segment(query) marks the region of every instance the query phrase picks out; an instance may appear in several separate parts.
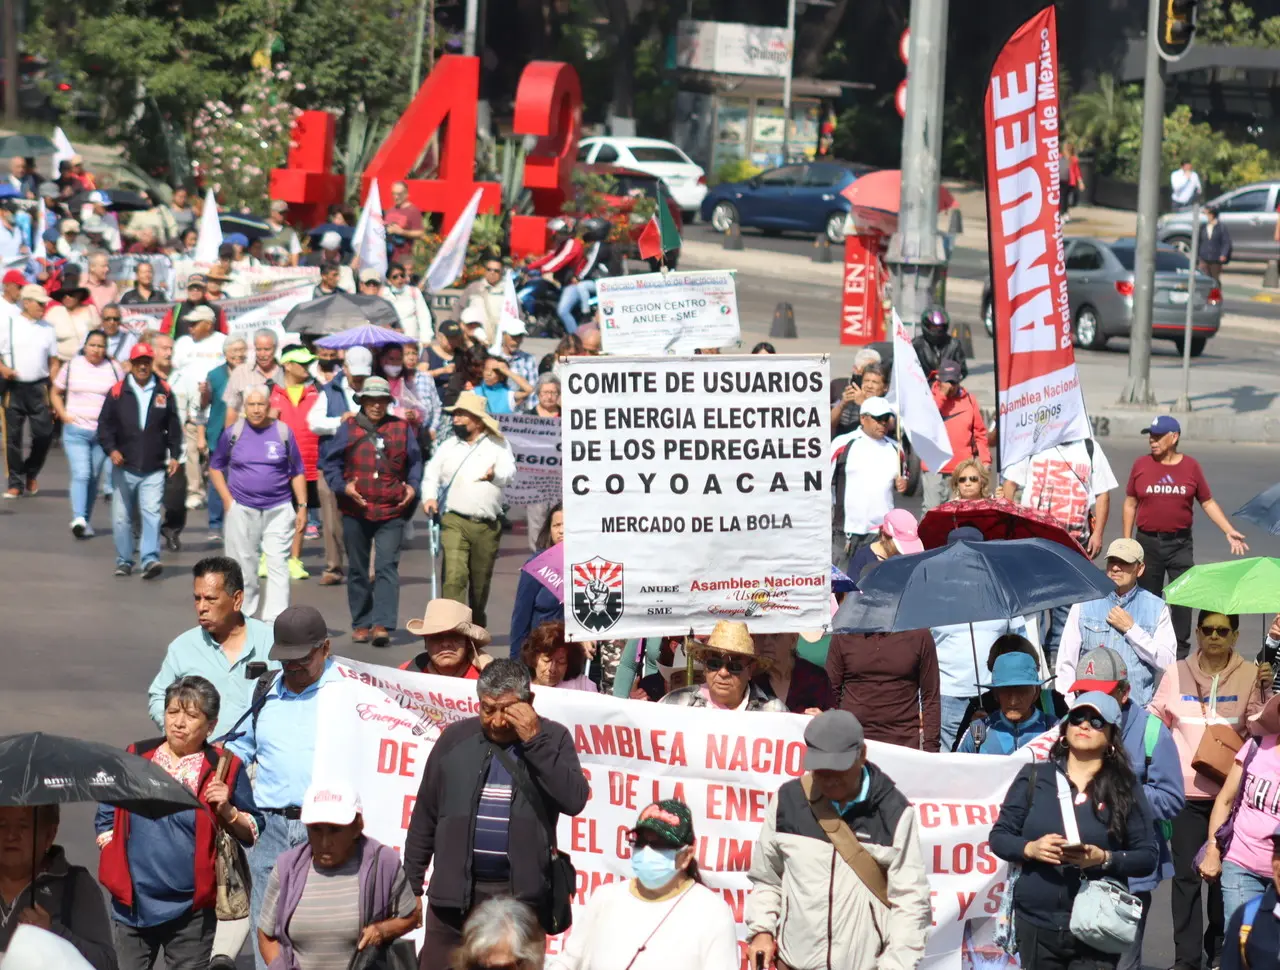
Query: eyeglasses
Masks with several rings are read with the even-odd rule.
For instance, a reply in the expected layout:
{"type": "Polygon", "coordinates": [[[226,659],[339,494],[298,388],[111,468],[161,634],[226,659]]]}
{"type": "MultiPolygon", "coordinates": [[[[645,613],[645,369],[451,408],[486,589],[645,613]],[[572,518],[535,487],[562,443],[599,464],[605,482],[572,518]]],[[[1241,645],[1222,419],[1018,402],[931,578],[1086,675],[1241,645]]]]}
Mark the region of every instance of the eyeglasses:
{"type": "Polygon", "coordinates": [[[705,669],[710,672],[717,672],[722,669],[727,670],[730,674],[737,675],[742,673],[746,668],[746,664],[740,660],[712,654],[704,657],[702,662],[705,669]]]}
{"type": "Polygon", "coordinates": [[[1217,626],[1201,625],[1199,628],[1202,635],[1208,638],[1217,637],[1222,639],[1226,639],[1234,632],[1230,626],[1217,626]]]}
{"type": "Polygon", "coordinates": [[[981,479],[977,476],[963,476],[956,479],[957,483],[980,483],[981,479]]]}
{"type": "Polygon", "coordinates": [[[1078,710],[1070,713],[1068,720],[1072,726],[1081,726],[1087,723],[1094,731],[1102,731],[1106,722],[1100,715],[1086,710],[1078,710]]]}
{"type": "Polygon", "coordinates": [[[122,322],[122,317],[118,316],[103,316],[101,318],[103,322],[122,322]]]}

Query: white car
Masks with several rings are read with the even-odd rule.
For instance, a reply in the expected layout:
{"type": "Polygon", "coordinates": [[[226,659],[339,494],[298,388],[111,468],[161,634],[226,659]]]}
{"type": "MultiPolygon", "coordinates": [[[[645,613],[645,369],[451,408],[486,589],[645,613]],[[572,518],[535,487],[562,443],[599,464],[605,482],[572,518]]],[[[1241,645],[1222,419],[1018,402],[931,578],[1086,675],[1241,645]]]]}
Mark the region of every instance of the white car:
{"type": "Polygon", "coordinates": [[[661,178],[688,222],[695,218],[707,191],[706,177],[703,168],[696,164],[676,145],[664,140],[635,137],[591,137],[580,141],[577,161],[584,164],[609,164],[632,169],[661,178]]]}

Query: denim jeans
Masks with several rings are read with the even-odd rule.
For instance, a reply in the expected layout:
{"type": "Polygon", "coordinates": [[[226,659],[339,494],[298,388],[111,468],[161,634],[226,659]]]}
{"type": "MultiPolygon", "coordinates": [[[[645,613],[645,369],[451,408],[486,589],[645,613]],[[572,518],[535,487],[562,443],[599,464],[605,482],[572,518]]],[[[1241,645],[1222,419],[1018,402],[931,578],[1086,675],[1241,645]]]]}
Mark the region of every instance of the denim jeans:
{"type": "Polygon", "coordinates": [[[349,566],[347,582],[352,629],[385,626],[389,631],[396,628],[400,587],[398,568],[406,521],[398,518],[374,523],[355,516],[344,515],[342,521],[344,543],[349,566]],[[369,577],[371,554],[374,562],[375,577],[371,584],[369,577]]]}
{"type": "Polygon", "coordinates": [[[941,695],[941,740],[943,752],[948,752],[954,749],[957,738],[957,732],[972,698],[964,698],[941,695]]]}
{"type": "MultiPolygon", "coordinates": [[[[1049,623],[1044,635],[1041,639],[1043,650],[1049,671],[1053,672],[1056,668],[1056,661],[1059,645],[1071,606],[1067,605],[1052,608],[1049,612],[1049,623]]],[[[1065,694],[1069,685],[1055,684],[1056,689],[1065,694]]]]}
{"type": "Polygon", "coordinates": [[[1235,911],[1256,896],[1262,895],[1272,880],[1269,876],[1264,878],[1230,861],[1222,860],[1221,884],[1223,899],[1223,917],[1224,925],[1229,922],[1235,911]]]}
{"type": "Polygon", "coordinates": [[[596,292],[596,284],[594,279],[564,286],[562,290],[558,305],[557,311],[565,327],[566,333],[571,334],[576,333],[579,325],[574,313],[580,304],[585,306],[596,292]]]}
{"type": "Polygon", "coordinates": [[[1142,911],[1135,940],[1126,952],[1120,956],[1117,966],[1117,970],[1141,970],[1142,966],[1143,941],[1151,907],[1151,891],[1133,893],[1142,902],[1142,911]]]}
{"type": "Polygon", "coordinates": [[[132,510],[136,503],[141,519],[140,558],[142,567],[159,560],[159,536],[166,474],[164,468],[148,474],[138,474],[119,467],[112,467],[113,490],[112,507],[113,515],[113,535],[118,565],[135,563],[132,523],[132,510]]]}
{"type": "MultiPolygon", "coordinates": [[[[259,834],[257,842],[248,850],[248,863],[251,880],[251,925],[257,928],[262,904],[269,877],[279,856],[284,852],[307,841],[307,830],[300,820],[291,820],[275,813],[265,813],[266,824],[259,834]]],[[[253,933],[252,937],[256,970],[267,970],[253,933]]]]}
{"type": "Polygon", "coordinates": [[[96,432],[73,424],[63,425],[62,444],[67,457],[70,473],[69,495],[73,518],[83,518],[86,522],[90,519],[97,495],[106,456],[97,439],[96,432]]]}
{"type": "Polygon", "coordinates": [[[220,495],[211,483],[207,490],[207,497],[208,527],[210,531],[221,531],[223,527],[225,518],[225,509],[220,495]]]}

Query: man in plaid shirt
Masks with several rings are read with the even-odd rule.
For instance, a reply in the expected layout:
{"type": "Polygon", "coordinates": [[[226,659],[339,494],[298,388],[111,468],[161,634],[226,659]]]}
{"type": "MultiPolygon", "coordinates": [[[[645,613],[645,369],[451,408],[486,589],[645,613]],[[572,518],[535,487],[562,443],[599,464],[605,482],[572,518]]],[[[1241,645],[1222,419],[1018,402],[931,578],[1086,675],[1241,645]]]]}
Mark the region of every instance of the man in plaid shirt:
{"type": "MultiPolygon", "coordinates": [[[[533,355],[520,349],[527,331],[523,322],[509,319],[503,321],[499,339],[499,346],[497,356],[504,360],[513,374],[525,380],[530,387],[536,387],[539,377],[537,361],[533,355]]],[[[537,403],[536,394],[531,394],[517,405],[517,410],[533,410],[537,403]]]]}

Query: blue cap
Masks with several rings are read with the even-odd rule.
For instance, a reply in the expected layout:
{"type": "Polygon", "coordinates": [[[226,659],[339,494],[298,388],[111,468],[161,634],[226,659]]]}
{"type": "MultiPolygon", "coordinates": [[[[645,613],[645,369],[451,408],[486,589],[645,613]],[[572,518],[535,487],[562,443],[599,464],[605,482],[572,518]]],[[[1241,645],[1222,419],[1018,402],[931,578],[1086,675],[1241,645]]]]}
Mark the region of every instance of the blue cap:
{"type": "Polygon", "coordinates": [[[1000,655],[995,662],[990,683],[978,685],[984,689],[989,689],[1002,687],[1039,686],[1045,681],[1040,675],[1035,659],[1025,653],[1017,652],[1000,655]]]}
{"type": "Polygon", "coordinates": [[[247,248],[249,244],[249,239],[244,233],[232,233],[224,237],[224,242],[235,244],[247,248]]]}
{"type": "Polygon", "coordinates": [[[1107,724],[1115,725],[1119,723],[1122,717],[1120,705],[1111,695],[1098,691],[1089,691],[1079,695],[1070,707],[1070,711],[1074,711],[1080,708],[1090,708],[1096,711],[1107,724]]]}
{"type": "Polygon", "coordinates": [[[1180,423],[1173,417],[1169,415],[1161,415],[1153,420],[1149,426],[1139,433],[1160,436],[1170,433],[1181,433],[1180,423]]]}
{"type": "Polygon", "coordinates": [[[948,533],[947,540],[948,545],[961,541],[966,541],[977,542],[984,541],[985,537],[981,530],[974,526],[965,525],[954,528],[948,533]]]}
{"type": "Polygon", "coordinates": [[[46,242],[51,242],[55,243],[59,241],[60,235],[59,230],[55,228],[48,228],[42,234],[42,240],[46,242]]]}

